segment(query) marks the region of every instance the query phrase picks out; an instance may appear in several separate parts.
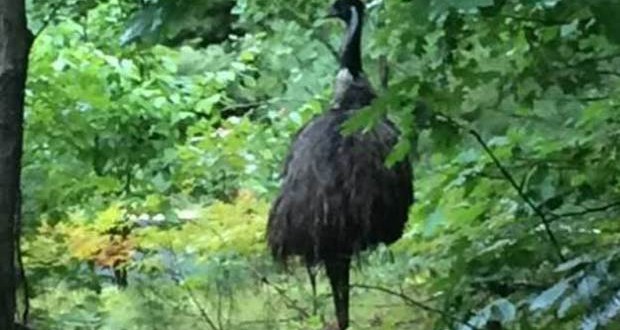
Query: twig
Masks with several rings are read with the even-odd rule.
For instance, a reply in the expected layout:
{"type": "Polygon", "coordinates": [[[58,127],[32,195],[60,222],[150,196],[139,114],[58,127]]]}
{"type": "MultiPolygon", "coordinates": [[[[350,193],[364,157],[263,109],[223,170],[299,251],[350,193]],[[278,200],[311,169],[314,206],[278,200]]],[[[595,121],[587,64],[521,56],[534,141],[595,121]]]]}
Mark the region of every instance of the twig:
{"type": "Polygon", "coordinates": [[[620,71],[608,70],[598,70],[594,72],[601,75],[610,75],[620,77],[620,71]]]}
{"type": "Polygon", "coordinates": [[[286,318],[282,319],[278,319],[272,320],[267,319],[263,320],[252,320],[242,321],[236,324],[239,325],[255,325],[260,324],[281,323],[286,323],[297,320],[294,318],[286,318]]]}
{"type": "Polygon", "coordinates": [[[255,108],[261,106],[270,104],[278,100],[269,99],[271,100],[258,101],[254,102],[253,102],[234,104],[225,107],[219,110],[221,112],[219,113],[224,113],[247,108],[255,108]]]}
{"type": "Polygon", "coordinates": [[[585,97],[575,98],[575,100],[583,102],[594,102],[606,100],[612,97],[609,95],[599,95],[601,96],[597,96],[585,97]]]}
{"type": "MultiPolygon", "coordinates": [[[[200,317],[200,316],[194,313],[188,311],[184,309],[179,308],[178,305],[172,303],[171,301],[175,301],[172,297],[163,295],[155,289],[147,282],[142,286],[135,286],[139,289],[139,294],[146,299],[158,299],[158,301],[174,310],[176,314],[177,313],[182,313],[183,315],[195,318],[200,317]],[[145,288],[150,293],[155,297],[150,297],[146,296],[145,288]]],[[[175,281],[176,285],[179,283],[175,281]]]]}
{"type": "Polygon", "coordinates": [[[330,44],[328,40],[326,40],[316,32],[316,29],[297,12],[288,7],[284,10],[289,14],[290,14],[295,22],[302,27],[310,31],[311,35],[315,39],[326,47],[326,48],[335,59],[339,59],[340,57],[339,52],[330,44]]]}
{"type": "MultiPolygon", "coordinates": [[[[286,99],[278,98],[274,98],[266,100],[253,102],[232,104],[224,107],[216,111],[222,115],[242,109],[249,109],[244,115],[250,114],[253,110],[259,107],[268,105],[280,101],[286,101],[286,99]]],[[[209,113],[202,112],[192,109],[187,110],[196,116],[201,119],[209,119],[213,116],[209,113]]]]}
{"type": "Polygon", "coordinates": [[[565,67],[570,68],[575,68],[585,64],[596,62],[612,60],[616,58],[620,57],[620,52],[616,53],[613,53],[604,55],[597,57],[591,57],[583,59],[580,60],[574,63],[566,65],[565,67]]]}
{"type": "MultiPolygon", "coordinates": [[[[202,318],[212,330],[220,330],[215,323],[209,316],[204,307],[200,303],[196,297],[192,289],[189,287],[183,284],[181,280],[182,274],[176,271],[177,270],[169,270],[172,280],[186,290],[189,298],[199,311],[202,318]]],[[[178,262],[176,254],[172,252],[172,256],[175,262],[178,262]]]]}
{"type": "Polygon", "coordinates": [[[309,318],[310,314],[304,309],[296,304],[296,302],[287,295],[285,290],[276,285],[269,281],[267,277],[256,270],[252,268],[251,272],[252,270],[262,283],[270,287],[274,288],[277,294],[281,296],[285,301],[286,306],[291,309],[295,310],[299,313],[302,318],[309,318]]]}
{"type": "Polygon", "coordinates": [[[567,212],[558,214],[554,213],[551,214],[552,218],[550,221],[554,221],[563,218],[581,216],[591,213],[603,212],[615,208],[620,207],[620,200],[606,205],[595,207],[586,207],[581,211],[567,212]]]}
{"type": "Polygon", "coordinates": [[[204,308],[195,296],[193,292],[190,287],[184,286],[183,285],[184,288],[187,292],[192,302],[196,307],[199,311],[202,317],[207,324],[214,330],[222,330],[218,328],[218,327],[210,317],[204,308]]]}
{"type": "Polygon", "coordinates": [[[57,12],[61,7],[62,2],[58,2],[51,8],[51,12],[47,16],[43,22],[43,24],[39,29],[39,30],[35,32],[33,36],[33,40],[37,40],[36,39],[48,26],[51,22],[55,19],[57,12]]]}
{"type": "Polygon", "coordinates": [[[557,20],[543,19],[545,18],[530,17],[513,15],[509,15],[503,14],[505,15],[499,15],[500,18],[511,19],[515,21],[522,22],[530,22],[537,23],[545,25],[564,25],[572,23],[569,21],[557,20]]]}
{"type": "Polygon", "coordinates": [[[489,147],[478,132],[473,129],[468,129],[468,132],[475,138],[485,151],[491,158],[496,166],[517,192],[518,194],[540,219],[545,229],[546,233],[554,248],[559,258],[562,262],[567,261],[563,254],[559,243],[555,235],[551,229],[549,220],[541,209],[535,205],[522,189],[516,181],[489,147]]]}
{"type": "Polygon", "coordinates": [[[398,292],[384,287],[364,284],[352,284],[351,287],[361,288],[371,290],[382,292],[399,298],[409,305],[414,306],[429,312],[437,314],[466,326],[473,330],[483,330],[465,321],[461,321],[459,318],[449,314],[439,309],[432,307],[420,302],[415,300],[401,292],[398,292]]]}
{"type": "Polygon", "coordinates": [[[532,210],[541,220],[546,233],[557,254],[559,259],[564,263],[566,259],[562,252],[560,245],[552,230],[550,225],[551,223],[544,212],[537,206],[534,203],[525,193],[515,179],[497,157],[483,139],[479,133],[475,130],[457,122],[457,121],[452,118],[442,114],[437,114],[438,118],[443,119],[464,130],[474,137],[494,163],[504,177],[511,185],[520,197],[532,210]]]}

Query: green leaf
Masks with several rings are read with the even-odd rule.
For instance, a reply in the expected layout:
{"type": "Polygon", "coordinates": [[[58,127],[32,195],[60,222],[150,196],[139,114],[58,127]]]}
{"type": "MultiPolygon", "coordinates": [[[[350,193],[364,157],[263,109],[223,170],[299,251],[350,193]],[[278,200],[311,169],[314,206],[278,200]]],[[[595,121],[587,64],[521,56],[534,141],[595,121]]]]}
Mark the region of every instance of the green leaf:
{"type": "Polygon", "coordinates": [[[618,1],[610,0],[601,0],[603,1],[598,1],[590,7],[594,13],[597,20],[603,25],[607,35],[609,39],[616,43],[620,44],[620,20],[617,18],[620,17],[620,4],[618,1]]]}
{"type": "Polygon", "coordinates": [[[533,311],[545,310],[551,307],[565,292],[569,287],[569,282],[565,280],[557,283],[552,287],[546,290],[539,295],[531,301],[530,306],[530,310],[533,311]]]}
{"type": "Polygon", "coordinates": [[[439,227],[444,223],[444,216],[443,212],[439,209],[436,209],[429,217],[426,221],[424,227],[423,233],[424,237],[428,238],[434,235],[439,227]]]}
{"type": "Polygon", "coordinates": [[[196,110],[202,113],[206,114],[210,114],[212,110],[214,105],[218,103],[221,99],[222,95],[218,93],[219,94],[214,94],[210,96],[205,99],[200,100],[196,105],[196,110]]]}
{"type": "Polygon", "coordinates": [[[517,314],[517,310],[515,306],[509,301],[505,299],[499,299],[493,302],[491,307],[492,311],[492,316],[494,319],[499,321],[503,324],[514,321],[517,314]]]}
{"type": "Polygon", "coordinates": [[[163,175],[159,173],[150,181],[158,192],[163,193],[167,191],[171,186],[171,182],[165,179],[163,175]]]}
{"type": "Polygon", "coordinates": [[[140,37],[151,36],[160,28],[162,23],[161,16],[161,9],[154,6],[150,6],[137,12],[135,16],[130,21],[120,39],[121,44],[124,45],[137,41],[140,37]]]}
{"type": "Polygon", "coordinates": [[[411,148],[411,144],[408,140],[400,139],[392,151],[388,156],[386,160],[386,166],[391,167],[406,158],[411,148]]]}
{"type": "Polygon", "coordinates": [[[573,269],[578,266],[585,263],[589,262],[590,260],[588,257],[584,256],[579,256],[579,257],[569,260],[557,266],[554,271],[559,272],[564,272],[573,269]]]}
{"type": "Polygon", "coordinates": [[[475,9],[479,7],[485,7],[493,5],[493,0],[433,0],[432,5],[434,11],[438,12],[442,12],[450,8],[454,8],[458,9],[467,10],[475,9]]]}
{"type": "Polygon", "coordinates": [[[376,124],[378,120],[382,118],[384,112],[379,109],[372,107],[367,107],[358,111],[347,120],[342,126],[342,132],[347,135],[364,130],[365,131],[369,130],[376,124]]]}
{"type": "Polygon", "coordinates": [[[595,296],[599,293],[601,279],[595,276],[589,275],[583,278],[579,283],[577,288],[577,292],[581,298],[587,300],[595,296]]]}
{"type": "Polygon", "coordinates": [[[557,314],[559,318],[563,318],[566,317],[568,311],[576,304],[577,300],[574,295],[570,295],[563,299],[558,309],[557,314]]]}

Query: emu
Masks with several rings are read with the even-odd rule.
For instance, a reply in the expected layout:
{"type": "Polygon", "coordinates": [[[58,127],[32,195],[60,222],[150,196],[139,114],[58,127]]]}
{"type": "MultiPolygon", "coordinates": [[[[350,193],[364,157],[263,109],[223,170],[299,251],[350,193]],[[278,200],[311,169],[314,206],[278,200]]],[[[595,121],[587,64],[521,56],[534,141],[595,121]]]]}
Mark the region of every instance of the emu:
{"type": "Polygon", "coordinates": [[[412,169],[408,160],[404,160],[389,168],[383,163],[397,141],[398,132],[391,122],[384,118],[368,132],[345,135],[341,133],[341,125],[360,109],[371,104],[376,95],[362,68],[361,49],[362,25],[365,6],[360,0],[337,0],[331,7],[329,16],[338,18],[346,23],[346,31],[340,54],[340,67],[336,79],[332,103],[327,111],[313,119],[300,130],[293,142],[284,165],[281,189],[270,210],[267,228],[267,241],[275,260],[285,261],[292,256],[301,256],[307,267],[315,291],[314,276],[311,269],[316,265],[324,264],[331,287],[339,330],[345,330],[349,324],[349,279],[351,259],[357,253],[380,243],[389,244],[401,238],[413,197],[412,169]]]}

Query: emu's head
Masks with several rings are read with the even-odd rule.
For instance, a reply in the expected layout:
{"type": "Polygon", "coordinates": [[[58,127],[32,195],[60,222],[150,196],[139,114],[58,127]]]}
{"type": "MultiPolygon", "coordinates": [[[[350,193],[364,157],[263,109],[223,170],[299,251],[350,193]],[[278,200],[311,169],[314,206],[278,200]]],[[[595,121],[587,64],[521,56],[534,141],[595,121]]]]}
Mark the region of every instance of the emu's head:
{"type": "Polygon", "coordinates": [[[329,12],[328,17],[332,17],[342,19],[345,23],[349,23],[355,17],[359,18],[363,15],[365,7],[364,3],[360,0],[336,0],[332,5],[329,12]]]}

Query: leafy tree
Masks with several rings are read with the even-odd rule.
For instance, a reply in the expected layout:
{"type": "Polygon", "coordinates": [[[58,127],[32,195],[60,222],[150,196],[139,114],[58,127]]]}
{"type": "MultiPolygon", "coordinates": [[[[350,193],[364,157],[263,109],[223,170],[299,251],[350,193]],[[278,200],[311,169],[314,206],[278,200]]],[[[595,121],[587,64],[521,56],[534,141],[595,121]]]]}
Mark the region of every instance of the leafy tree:
{"type": "MultiPolygon", "coordinates": [[[[25,229],[24,256],[32,287],[33,322],[45,329],[297,329],[320,328],[330,314],[326,283],[319,283],[319,297],[311,297],[303,269],[290,265],[288,274],[282,274],[264,252],[262,237],[265,216],[290,139],[305,122],[327,107],[336,64],[334,54],[342,27],[320,19],[326,9],[323,1],[45,1],[32,0],[27,12],[33,29],[44,27],[33,46],[29,71],[23,180],[25,229]],[[313,298],[318,306],[313,316],[313,298]]],[[[368,76],[376,82],[389,66],[388,83],[377,102],[346,124],[345,131],[369,128],[382,114],[392,117],[403,134],[388,162],[414,156],[416,199],[405,236],[389,251],[384,248],[360,257],[361,268],[354,275],[352,318],[354,329],[615,329],[618,325],[618,219],[620,212],[617,109],[620,99],[618,1],[534,0],[389,0],[369,2],[365,49],[368,76]]]]}

